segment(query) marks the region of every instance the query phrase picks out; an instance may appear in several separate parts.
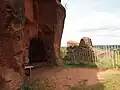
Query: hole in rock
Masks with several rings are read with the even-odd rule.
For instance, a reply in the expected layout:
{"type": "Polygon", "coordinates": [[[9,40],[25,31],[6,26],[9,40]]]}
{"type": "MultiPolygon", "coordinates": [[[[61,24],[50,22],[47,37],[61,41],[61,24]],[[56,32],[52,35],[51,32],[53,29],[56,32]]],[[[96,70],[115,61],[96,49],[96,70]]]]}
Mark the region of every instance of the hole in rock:
{"type": "Polygon", "coordinates": [[[47,56],[44,45],[43,41],[39,38],[38,37],[34,37],[30,42],[29,49],[29,53],[28,51],[29,55],[29,61],[30,59],[29,63],[31,64],[36,63],[48,62],[47,61],[46,55],[47,56]]]}

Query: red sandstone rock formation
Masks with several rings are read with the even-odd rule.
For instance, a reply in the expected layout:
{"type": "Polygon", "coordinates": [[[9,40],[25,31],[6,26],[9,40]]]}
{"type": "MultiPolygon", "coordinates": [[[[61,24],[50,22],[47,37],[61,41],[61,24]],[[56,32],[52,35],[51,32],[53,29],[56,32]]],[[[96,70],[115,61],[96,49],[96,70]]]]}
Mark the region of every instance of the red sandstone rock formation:
{"type": "MultiPolygon", "coordinates": [[[[26,32],[32,33],[28,35],[24,35],[28,37],[28,40],[26,40],[26,44],[28,44],[25,46],[29,46],[30,40],[34,38],[35,34],[36,35],[41,39],[44,44],[44,49],[46,52],[46,56],[49,61],[53,64],[57,64],[59,62],[57,62],[60,58],[60,46],[61,40],[64,24],[65,14],[65,10],[61,4],[60,3],[58,0],[56,3],[56,0],[49,0],[51,1],[45,0],[34,0],[32,3],[32,0],[26,0],[26,8],[25,12],[26,12],[27,23],[25,25],[25,30],[23,30],[27,33],[25,34],[29,34],[26,32]],[[36,28],[33,31],[32,27],[36,28]],[[59,3],[57,3],[58,1],[59,3]]],[[[42,46],[41,48],[43,48],[42,46]]],[[[28,57],[27,55],[26,57],[28,57]]]]}
{"type": "Polygon", "coordinates": [[[4,3],[4,7],[0,10],[2,10],[2,14],[4,15],[4,21],[3,23],[2,21],[4,28],[2,32],[0,32],[0,89],[3,90],[16,90],[22,85],[24,73],[23,58],[23,54],[24,50],[23,45],[23,34],[22,21],[20,19],[22,15],[20,12],[19,14],[19,10],[20,10],[18,3],[21,4],[18,2],[12,2],[15,0],[8,1],[10,0],[5,0],[4,3]],[[17,4],[18,6],[16,9],[14,9],[17,4]],[[21,16],[19,16],[20,14],[21,14],[21,16]]]}
{"type": "Polygon", "coordinates": [[[45,50],[47,59],[53,64],[58,64],[58,62],[57,62],[60,58],[60,46],[61,40],[64,24],[65,14],[65,10],[61,4],[56,2],[56,0],[25,0],[25,14],[24,13],[24,4],[23,0],[4,0],[4,7],[0,7],[0,16],[3,16],[4,16],[4,24],[2,18],[0,17],[1,21],[0,20],[1,27],[0,34],[0,79],[0,89],[5,90],[18,90],[22,84],[23,83],[24,73],[24,64],[26,60],[28,57],[28,49],[30,44],[30,40],[31,40],[34,38],[40,38],[44,45],[44,47],[41,47],[40,50],[44,49],[45,50]],[[23,29],[23,25],[22,21],[24,21],[25,19],[25,24],[23,29]],[[24,14],[26,17],[27,18],[24,18],[24,14]],[[1,28],[3,28],[2,26],[4,26],[4,29],[1,28]],[[1,24],[3,23],[4,25],[1,24]]]}

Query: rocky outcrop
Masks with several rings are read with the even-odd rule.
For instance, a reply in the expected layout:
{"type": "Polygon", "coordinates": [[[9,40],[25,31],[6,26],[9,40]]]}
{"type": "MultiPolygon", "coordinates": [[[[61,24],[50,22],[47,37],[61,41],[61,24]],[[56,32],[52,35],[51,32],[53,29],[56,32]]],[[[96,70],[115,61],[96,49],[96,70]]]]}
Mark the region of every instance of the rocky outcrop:
{"type": "MultiPolygon", "coordinates": [[[[41,47],[41,49],[44,49],[46,53],[45,58],[49,63],[56,64],[60,64],[60,48],[61,40],[64,24],[64,20],[66,15],[65,10],[65,9],[61,4],[59,1],[53,0],[50,1],[46,0],[34,0],[32,3],[31,0],[26,0],[26,15],[27,21],[25,25],[25,29],[26,35],[29,31],[29,35],[27,35],[28,39],[29,40],[24,40],[26,41],[26,45],[24,45],[29,47],[30,40],[31,40],[36,36],[38,36],[38,39],[39,37],[42,43],[43,41],[44,47],[41,47]],[[34,30],[31,28],[34,27],[34,30]],[[27,9],[28,7],[29,9],[29,10],[27,9]]],[[[27,55],[26,57],[28,57],[27,55]]]]}
{"type": "Polygon", "coordinates": [[[71,60],[71,63],[82,64],[80,63],[85,64],[94,64],[95,60],[97,59],[93,49],[92,47],[92,43],[91,39],[87,37],[83,37],[80,41],[79,46],[69,47],[67,49],[68,52],[67,53],[68,58],[71,60]]]}
{"type": "Polygon", "coordinates": [[[92,42],[92,40],[88,37],[83,37],[80,41],[79,47],[82,47],[89,48],[93,47],[92,42]]]}
{"type": "Polygon", "coordinates": [[[80,47],[79,51],[82,58],[80,60],[81,63],[88,64],[94,63],[96,59],[96,56],[93,49],[92,40],[88,37],[84,37],[80,40],[79,49],[80,47]]]}
{"type": "MultiPolygon", "coordinates": [[[[23,34],[22,21],[21,19],[23,18],[22,13],[18,13],[21,11],[19,5],[22,5],[22,3],[19,3],[19,0],[16,4],[16,1],[12,0],[5,0],[4,3],[4,7],[0,10],[2,10],[2,14],[4,15],[4,22],[3,24],[4,28],[2,32],[0,32],[0,89],[3,90],[15,90],[19,89],[22,84],[23,80],[24,73],[23,58],[23,51],[24,53],[23,44],[23,34]],[[15,6],[18,5],[18,7],[15,6]]],[[[22,7],[21,9],[23,9],[22,7]]]]}
{"type": "MultiPolygon", "coordinates": [[[[62,61],[61,58],[60,58],[61,56],[60,55],[61,38],[62,38],[63,28],[64,28],[64,21],[66,16],[66,11],[65,11],[65,8],[60,4],[57,5],[57,23],[55,24],[55,28],[54,29],[55,29],[55,36],[54,36],[55,38],[54,38],[54,46],[53,45],[54,49],[53,49],[55,54],[54,55],[55,55],[55,59],[54,60],[57,60],[55,61],[56,63],[61,64],[62,62],[61,62],[62,61]],[[57,62],[56,61],[57,61],[57,62]]],[[[61,1],[61,0],[58,0],[61,1]]]]}
{"type": "Polygon", "coordinates": [[[60,63],[56,62],[60,59],[60,46],[61,40],[64,24],[65,14],[65,10],[62,5],[61,6],[60,0],[56,2],[56,0],[25,0],[25,14],[24,11],[24,0],[4,0],[4,5],[2,8],[0,5],[0,14],[1,18],[0,25],[1,28],[0,33],[0,79],[0,89],[3,90],[19,90],[19,89],[23,82],[24,76],[24,67],[25,63],[29,63],[28,56],[29,56],[28,52],[29,52],[30,41],[34,38],[40,39],[42,43],[43,41],[43,46],[39,48],[42,49],[40,50],[44,49],[46,53],[45,55],[45,59],[55,65],[60,63]],[[3,19],[4,17],[4,21],[3,19]]]}

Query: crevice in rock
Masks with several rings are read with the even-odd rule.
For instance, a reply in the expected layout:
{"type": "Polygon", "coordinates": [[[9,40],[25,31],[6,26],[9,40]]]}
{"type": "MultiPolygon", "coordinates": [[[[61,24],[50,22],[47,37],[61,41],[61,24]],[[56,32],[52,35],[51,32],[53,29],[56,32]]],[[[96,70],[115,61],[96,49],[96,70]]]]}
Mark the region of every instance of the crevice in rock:
{"type": "Polygon", "coordinates": [[[35,63],[37,63],[38,61],[38,63],[47,61],[46,57],[46,53],[43,41],[38,37],[36,37],[32,38],[32,40],[30,42],[29,46],[29,50],[28,53],[29,51],[29,56],[30,64],[35,63]]]}

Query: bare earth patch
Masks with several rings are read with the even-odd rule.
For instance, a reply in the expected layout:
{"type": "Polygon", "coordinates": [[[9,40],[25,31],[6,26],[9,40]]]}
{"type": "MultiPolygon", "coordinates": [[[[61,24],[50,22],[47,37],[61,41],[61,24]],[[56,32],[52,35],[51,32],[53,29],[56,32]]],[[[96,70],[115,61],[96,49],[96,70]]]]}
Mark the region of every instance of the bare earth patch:
{"type": "Polygon", "coordinates": [[[31,80],[34,81],[32,80],[40,79],[40,80],[44,82],[42,83],[47,83],[46,87],[47,86],[48,88],[52,88],[48,90],[70,90],[68,89],[82,80],[87,80],[87,84],[89,85],[93,85],[94,84],[99,83],[98,76],[98,74],[99,70],[95,68],[96,69],[92,68],[70,68],[68,69],[54,68],[45,67],[43,68],[34,69],[32,72],[32,76],[31,80]]]}

